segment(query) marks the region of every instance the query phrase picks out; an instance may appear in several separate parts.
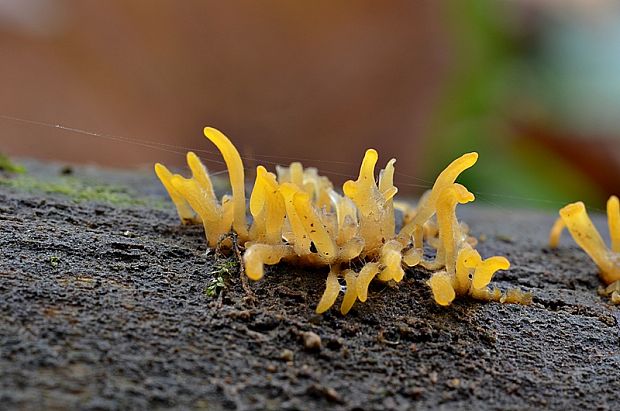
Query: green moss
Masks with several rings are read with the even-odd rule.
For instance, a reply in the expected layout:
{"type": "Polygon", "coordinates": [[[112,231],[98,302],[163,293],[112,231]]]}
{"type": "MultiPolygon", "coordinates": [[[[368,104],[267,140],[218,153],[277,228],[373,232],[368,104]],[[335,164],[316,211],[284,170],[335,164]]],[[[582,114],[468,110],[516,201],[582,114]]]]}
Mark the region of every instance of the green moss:
{"type": "Polygon", "coordinates": [[[0,154],[0,171],[2,171],[10,173],[22,174],[26,171],[25,167],[16,164],[12,161],[11,161],[9,157],[1,153],[0,154]]]}
{"type": "Polygon", "coordinates": [[[233,259],[227,259],[225,260],[218,260],[210,273],[213,277],[205,289],[204,292],[207,297],[214,297],[218,295],[220,291],[226,288],[226,279],[238,269],[238,263],[233,259]]]}
{"type": "Polygon", "coordinates": [[[13,178],[0,178],[0,186],[5,186],[21,190],[35,192],[41,192],[49,194],[59,194],[69,197],[77,202],[89,201],[110,203],[117,205],[146,205],[148,201],[149,206],[158,206],[157,202],[150,201],[144,198],[139,198],[131,195],[128,188],[120,186],[110,185],[94,184],[72,177],[61,177],[49,180],[44,180],[38,179],[28,176],[18,176],[13,178]]]}
{"type": "Polygon", "coordinates": [[[217,276],[216,278],[212,279],[207,287],[206,287],[204,292],[207,297],[214,297],[218,295],[220,290],[224,289],[225,287],[225,279],[221,276],[217,276]]]}

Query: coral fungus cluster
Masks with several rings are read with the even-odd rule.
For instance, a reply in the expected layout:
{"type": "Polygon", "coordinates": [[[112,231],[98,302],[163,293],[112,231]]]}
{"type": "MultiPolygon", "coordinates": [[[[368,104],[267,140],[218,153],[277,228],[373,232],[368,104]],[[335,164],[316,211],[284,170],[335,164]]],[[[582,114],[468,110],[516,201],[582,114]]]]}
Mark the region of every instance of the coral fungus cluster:
{"type": "Polygon", "coordinates": [[[551,229],[549,242],[552,249],[558,246],[561,234],[564,228],[567,228],[575,241],[590,257],[600,269],[600,277],[607,286],[601,290],[601,294],[611,296],[612,303],[620,305],[620,202],[616,196],[611,196],[607,203],[608,226],[611,240],[611,248],[607,247],[604,241],[588,215],[583,202],[579,202],[568,204],[559,211],[560,216],[551,229]]]}
{"type": "Polygon", "coordinates": [[[254,281],[264,276],[264,266],[284,261],[299,264],[329,267],[325,291],[317,307],[319,313],[326,311],[335,303],[341,291],[341,280],[346,284],[340,310],[345,315],[357,301],[366,302],[370,281],[399,282],[404,278],[404,267],[421,266],[434,272],[428,282],[436,302],[441,305],[448,305],[458,296],[470,296],[476,299],[528,303],[532,297],[515,289],[503,294],[497,289],[489,290],[488,285],[496,271],[508,269],[511,264],[503,257],[482,258],[475,248],[475,239],[468,236],[468,227],[456,220],[456,205],[474,201],[474,195],[455,181],[462,172],[474,165],[478,157],[477,153],[468,153],[453,161],[438,177],[433,187],[422,198],[416,208],[393,201],[398,190],[393,183],[395,159],[391,159],[375,178],[378,155],[372,148],[366,151],[357,180],[343,184],[343,194],[339,194],[327,178],[319,175],[315,168],[304,168],[297,161],[286,167],[276,166],[277,175],[268,171],[262,166],[257,166],[256,179],[249,199],[250,225],[246,215],[244,169],[241,157],[229,139],[216,129],[206,127],[204,131],[206,137],[214,143],[222,154],[228,169],[232,193],[218,200],[206,169],[194,153],[187,153],[187,161],[192,173],[191,179],[170,173],[165,166],[156,163],[155,170],[175,205],[182,223],[202,222],[209,246],[214,247],[232,230],[236,233],[239,245],[245,248],[243,255],[246,275],[254,281]],[[404,212],[403,229],[396,230],[395,207],[404,212]],[[434,259],[428,261],[424,255],[425,244],[436,250],[434,259]],[[351,268],[358,265],[363,266],[358,272],[351,268]]]}

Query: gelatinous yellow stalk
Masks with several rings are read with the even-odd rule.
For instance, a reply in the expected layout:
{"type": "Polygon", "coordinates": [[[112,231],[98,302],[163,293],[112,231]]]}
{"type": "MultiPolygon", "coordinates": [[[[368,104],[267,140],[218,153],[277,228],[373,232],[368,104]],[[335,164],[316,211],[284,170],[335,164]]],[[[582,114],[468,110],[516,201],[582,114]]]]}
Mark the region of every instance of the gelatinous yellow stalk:
{"type": "Polygon", "coordinates": [[[367,300],[368,288],[371,282],[374,278],[380,271],[380,267],[378,263],[366,263],[358,275],[356,285],[357,293],[357,297],[360,301],[364,302],[367,300]]]}
{"type": "Polygon", "coordinates": [[[258,280],[262,278],[264,274],[264,264],[271,265],[276,264],[284,258],[295,255],[291,247],[286,245],[277,245],[256,243],[249,245],[243,255],[243,256],[247,277],[253,280],[258,280]]]}
{"type": "Polygon", "coordinates": [[[341,245],[351,240],[356,235],[358,230],[357,219],[357,210],[355,205],[352,200],[347,197],[338,194],[332,188],[326,191],[336,213],[338,235],[336,240],[337,244],[341,245]]]}
{"type": "Polygon", "coordinates": [[[346,290],[341,306],[341,313],[345,315],[350,311],[358,297],[357,294],[357,285],[358,277],[356,273],[352,270],[346,270],[343,272],[346,284],[346,290]]]}
{"type": "Polygon", "coordinates": [[[611,251],[616,253],[620,253],[620,202],[617,196],[611,196],[607,203],[607,208],[608,224],[611,241],[611,251]]]}
{"type": "Polygon", "coordinates": [[[301,221],[294,203],[294,196],[301,191],[297,186],[291,183],[283,183],[280,187],[280,192],[285,202],[286,216],[287,221],[291,230],[291,237],[285,239],[293,244],[296,254],[300,256],[306,256],[310,251],[311,245],[311,241],[301,221]]]}
{"type": "Polygon", "coordinates": [[[510,268],[510,263],[506,258],[499,256],[495,256],[481,261],[475,268],[472,281],[472,287],[476,289],[481,289],[487,286],[490,282],[494,274],[499,270],[506,270],[510,268]]]}
{"type": "Polygon", "coordinates": [[[244,171],[243,164],[240,155],[234,146],[226,136],[218,130],[210,127],[204,127],[204,134],[210,141],[214,143],[221,153],[227,166],[232,190],[233,211],[233,228],[242,241],[248,238],[246,215],[245,188],[244,171]]]}
{"type": "Polygon", "coordinates": [[[527,304],[531,303],[532,298],[531,294],[520,291],[508,290],[506,294],[502,294],[498,289],[491,290],[487,288],[494,274],[499,270],[506,270],[511,266],[507,259],[497,256],[482,260],[477,251],[467,245],[460,249],[455,274],[444,271],[433,274],[428,283],[438,304],[443,305],[449,305],[456,296],[468,296],[478,299],[511,303],[527,304]]]}
{"type": "Polygon", "coordinates": [[[400,282],[404,276],[404,271],[402,267],[402,260],[403,256],[402,251],[403,245],[396,240],[389,240],[383,247],[381,251],[380,263],[383,268],[378,277],[379,280],[386,282],[392,280],[396,282],[400,282]]]}
{"type": "Polygon", "coordinates": [[[182,224],[192,224],[200,221],[196,218],[196,214],[182,194],[175,189],[171,182],[173,175],[165,166],[159,163],[156,163],[154,168],[157,176],[162,183],[174,204],[182,224]]]}
{"type": "Polygon", "coordinates": [[[566,206],[560,210],[560,214],[569,231],[577,243],[594,261],[601,269],[603,273],[611,270],[607,247],[604,242],[598,231],[594,226],[586,211],[585,205],[581,202],[577,202],[566,206]]]}
{"type": "Polygon", "coordinates": [[[335,261],[337,254],[337,248],[334,240],[330,235],[310,203],[310,198],[308,194],[304,192],[297,192],[293,197],[293,202],[295,210],[304,229],[310,239],[316,248],[320,256],[323,260],[325,264],[329,264],[335,261]]]}
{"type": "Polygon", "coordinates": [[[277,244],[282,242],[282,229],[286,214],[284,200],[279,192],[279,186],[274,175],[270,173],[262,166],[258,166],[257,169],[255,185],[250,198],[250,211],[253,217],[253,223],[250,230],[250,237],[255,241],[270,244],[277,244]]]}
{"type": "Polygon", "coordinates": [[[457,259],[455,281],[454,287],[456,292],[461,295],[465,295],[469,292],[471,281],[470,275],[473,276],[472,271],[483,261],[480,255],[476,250],[466,246],[461,249],[457,259]]]}
{"type": "Polygon", "coordinates": [[[326,287],[322,297],[317,306],[316,312],[320,314],[326,311],[333,306],[337,299],[340,292],[340,285],[338,279],[339,273],[333,269],[329,273],[326,282],[326,287]]]}
{"type": "Polygon", "coordinates": [[[467,190],[464,186],[455,183],[448,186],[442,191],[438,197],[436,207],[439,239],[441,246],[437,253],[437,258],[446,268],[447,272],[451,275],[455,273],[456,267],[457,252],[463,240],[461,229],[456,216],[456,208],[457,204],[464,204],[474,200],[474,195],[467,190]]]}
{"type": "Polygon", "coordinates": [[[440,305],[447,306],[455,299],[456,295],[452,282],[454,278],[444,271],[433,274],[427,282],[433,293],[434,298],[436,302],[440,305]]]}
{"type": "Polygon", "coordinates": [[[204,199],[202,206],[208,210],[204,215],[209,217],[211,222],[216,222],[222,220],[222,212],[221,207],[214,192],[212,183],[208,174],[207,170],[195,153],[191,152],[188,152],[186,157],[187,163],[192,173],[192,179],[195,183],[196,187],[204,199]]]}
{"type": "MultiPolygon", "coordinates": [[[[612,245],[609,249],[589,217],[584,202],[577,202],[569,204],[560,210],[560,220],[556,221],[550,233],[550,246],[553,248],[557,247],[562,230],[566,227],[577,244],[586,252],[599,268],[599,276],[606,284],[611,286],[616,283],[620,284],[620,205],[617,196],[611,196],[607,203],[607,210],[608,226],[612,245]]],[[[607,295],[612,295],[612,301],[620,301],[613,286],[607,295]]]]}
{"type": "Polygon", "coordinates": [[[463,155],[451,163],[440,173],[428,195],[423,196],[417,207],[416,214],[412,221],[401,229],[399,236],[399,240],[404,243],[408,243],[411,236],[414,235],[414,247],[418,248],[422,248],[422,228],[425,222],[431,218],[435,213],[439,196],[444,189],[454,183],[457,177],[465,170],[471,167],[477,162],[478,156],[477,152],[471,152],[463,155]]]}
{"type": "Polygon", "coordinates": [[[394,161],[388,162],[387,172],[383,180],[384,195],[379,189],[375,181],[374,172],[378,157],[377,151],[369,148],[365,154],[357,181],[348,181],[343,184],[343,193],[353,201],[358,210],[360,236],[365,240],[364,251],[373,254],[386,241],[394,236],[394,228],[395,224],[392,198],[395,193],[395,188],[391,183],[394,161]]]}
{"type": "Polygon", "coordinates": [[[556,248],[559,244],[562,232],[566,226],[563,219],[559,216],[554,223],[550,231],[549,238],[549,246],[552,248],[556,248]]]}

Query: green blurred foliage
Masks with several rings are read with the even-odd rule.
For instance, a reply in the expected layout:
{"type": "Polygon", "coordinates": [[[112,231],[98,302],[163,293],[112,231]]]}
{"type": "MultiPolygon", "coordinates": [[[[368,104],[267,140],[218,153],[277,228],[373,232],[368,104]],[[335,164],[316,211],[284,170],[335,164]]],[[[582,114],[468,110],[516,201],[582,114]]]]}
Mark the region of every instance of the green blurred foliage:
{"type": "Polygon", "coordinates": [[[531,140],[518,138],[516,129],[512,124],[515,119],[513,111],[533,82],[528,54],[510,30],[510,13],[505,13],[505,3],[491,0],[468,2],[455,0],[449,2],[446,11],[451,22],[456,49],[456,65],[453,69],[434,121],[426,152],[427,179],[435,175],[450,161],[465,152],[476,151],[481,155],[478,164],[463,174],[460,181],[477,194],[478,201],[497,205],[557,209],[567,203],[579,199],[595,206],[602,206],[602,195],[587,178],[561,158],[531,140]]]}

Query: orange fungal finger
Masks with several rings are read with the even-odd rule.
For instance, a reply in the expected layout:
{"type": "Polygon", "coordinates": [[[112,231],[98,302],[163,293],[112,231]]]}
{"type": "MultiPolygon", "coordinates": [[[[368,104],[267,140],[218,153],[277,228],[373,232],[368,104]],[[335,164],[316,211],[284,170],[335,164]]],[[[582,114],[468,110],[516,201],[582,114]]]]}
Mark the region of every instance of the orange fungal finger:
{"type": "Polygon", "coordinates": [[[561,235],[566,226],[563,219],[560,216],[554,223],[550,231],[549,238],[549,246],[552,248],[557,248],[561,237],[561,235]]]}
{"type": "Polygon", "coordinates": [[[340,292],[340,285],[338,279],[338,273],[332,269],[329,273],[326,282],[326,287],[324,292],[316,308],[316,312],[320,314],[326,311],[333,306],[340,292]]]}
{"type": "Polygon", "coordinates": [[[357,290],[356,285],[357,279],[357,275],[354,271],[350,270],[345,270],[344,275],[346,283],[346,290],[341,306],[340,310],[343,315],[347,314],[353,306],[357,298],[357,290]]]}
{"type": "Polygon", "coordinates": [[[209,127],[204,127],[204,134],[210,141],[214,143],[221,153],[227,166],[232,190],[232,197],[234,213],[233,224],[234,229],[242,240],[247,239],[248,235],[246,216],[245,185],[243,163],[237,150],[227,137],[217,129],[209,127]]]}

